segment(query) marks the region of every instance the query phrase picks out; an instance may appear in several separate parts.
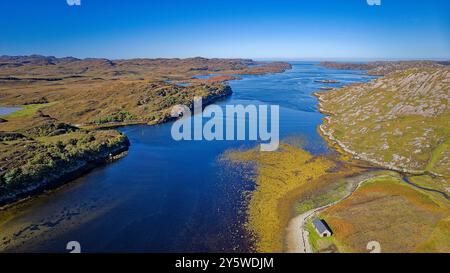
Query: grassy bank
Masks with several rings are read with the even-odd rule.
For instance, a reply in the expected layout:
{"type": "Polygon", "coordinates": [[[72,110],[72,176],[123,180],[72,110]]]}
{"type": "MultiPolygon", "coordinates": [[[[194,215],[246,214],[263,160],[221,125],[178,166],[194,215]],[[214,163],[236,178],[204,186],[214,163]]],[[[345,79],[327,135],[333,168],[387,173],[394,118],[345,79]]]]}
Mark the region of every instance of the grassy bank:
{"type": "Polygon", "coordinates": [[[155,60],[148,59],[130,60],[122,60],[59,58],[34,55],[9,58],[3,55],[4,63],[0,70],[0,91],[3,103],[9,105],[21,105],[22,109],[11,114],[0,117],[0,205],[9,203],[72,179],[84,173],[97,165],[114,158],[116,154],[128,149],[128,138],[112,128],[126,125],[143,124],[156,125],[172,120],[171,111],[173,106],[178,105],[192,106],[194,97],[202,97],[205,106],[233,93],[225,81],[235,78],[227,75],[242,74],[261,74],[282,72],[292,67],[287,63],[280,62],[262,63],[260,67],[249,67],[258,62],[242,59],[207,59],[203,58],[155,60]],[[192,80],[198,74],[211,74],[219,72],[225,76],[192,80]],[[190,86],[181,86],[170,82],[191,82],[190,86]],[[28,74],[33,70],[33,78],[28,74]]]}
{"type": "Polygon", "coordinates": [[[332,248],[339,252],[367,252],[367,242],[376,241],[381,243],[383,252],[448,252],[450,245],[448,229],[450,212],[448,199],[449,183],[449,131],[446,125],[449,121],[448,95],[448,85],[449,69],[444,67],[426,67],[416,66],[389,72],[386,76],[369,83],[351,85],[340,89],[316,94],[319,99],[321,111],[327,116],[320,128],[321,135],[342,155],[341,160],[349,161],[355,158],[384,168],[406,173],[410,177],[405,181],[400,173],[388,172],[371,179],[348,199],[328,209],[318,216],[326,220],[335,233],[334,237],[325,239],[312,235],[311,243],[319,252],[328,251],[332,248]]]}
{"type": "Polygon", "coordinates": [[[113,130],[84,130],[74,126],[60,122],[42,112],[51,104],[25,105],[21,110],[2,117],[7,121],[0,124],[0,206],[8,204],[57,186],[80,175],[120,153],[126,151],[129,145],[128,139],[123,134],[113,130]]]}
{"type": "Polygon", "coordinates": [[[450,233],[448,228],[450,224],[450,205],[446,199],[439,195],[420,190],[403,182],[401,176],[392,172],[388,174],[378,176],[369,180],[348,199],[324,211],[319,217],[326,220],[333,230],[334,234],[332,239],[326,239],[311,237],[311,244],[322,247],[317,250],[324,251],[332,244],[340,252],[369,252],[366,248],[369,241],[376,241],[381,244],[382,252],[450,252],[450,233]]]}
{"type": "Polygon", "coordinates": [[[335,162],[324,157],[315,157],[299,147],[284,143],[277,152],[265,153],[258,150],[240,151],[230,151],[224,157],[236,164],[254,163],[256,167],[256,177],[253,177],[257,187],[251,194],[247,212],[248,218],[246,229],[255,236],[257,252],[282,252],[284,248],[284,231],[288,221],[295,212],[291,209],[297,202],[297,209],[304,209],[312,204],[298,205],[298,196],[308,196],[316,191],[328,186],[332,187],[335,180],[347,175],[354,174],[361,170],[347,166],[338,167],[340,171],[330,172],[331,169],[337,167],[335,162]]]}

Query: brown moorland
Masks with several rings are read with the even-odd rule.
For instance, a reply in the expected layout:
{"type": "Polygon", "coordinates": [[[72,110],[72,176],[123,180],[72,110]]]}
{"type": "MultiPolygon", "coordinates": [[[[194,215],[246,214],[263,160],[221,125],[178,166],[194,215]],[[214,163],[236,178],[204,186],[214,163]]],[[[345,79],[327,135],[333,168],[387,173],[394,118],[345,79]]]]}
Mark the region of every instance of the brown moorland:
{"type": "Polygon", "coordinates": [[[346,69],[369,69],[369,74],[385,74],[385,76],[368,83],[356,84],[328,92],[320,92],[316,94],[319,99],[321,111],[327,115],[324,124],[320,126],[321,133],[338,151],[381,167],[397,171],[371,179],[346,200],[331,207],[318,216],[327,221],[334,233],[330,240],[311,236],[312,246],[333,246],[338,252],[368,252],[367,245],[371,240],[381,243],[381,252],[448,252],[450,247],[449,219],[450,215],[450,205],[448,197],[449,185],[449,120],[449,90],[450,70],[444,63],[436,62],[410,61],[412,62],[383,62],[351,65],[327,63],[327,67],[346,69]]]}
{"type": "Polygon", "coordinates": [[[403,182],[400,176],[392,174],[377,177],[370,180],[354,193],[352,197],[328,209],[320,215],[332,227],[334,234],[333,242],[340,252],[368,252],[367,245],[370,241],[378,241],[381,245],[381,251],[385,253],[396,252],[402,253],[409,252],[450,252],[450,233],[448,228],[450,223],[450,203],[441,196],[422,191],[403,182]]]}
{"type": "Polygon", "coordinates": [[[203,58],[175,59],[141,59],[123,60],[60,58],[35,55],[29,56],[0,56],[0,106],[20,106],[23,110],[1,117],[0,124],[0,205],[7,204],[67,181],[102,163],[110,160],[127,150],[129,144],[127,137],[115,130],[98,130],[129,124],[158,124],[171,119],[170,110],[176,104],[192,105],[194,96],[202,96],[205,104],[211,103],[232,93],[231,88],[226,84],[227,80],[236,79],[238,74],[260,74],[281,72],[292,67],[286,62],[260,63],[245,59],[207,59],[203,58]],[[215,74],[211,78],[197,79],[193,76],[215,74]],[[179,83],[190,83],[183,86],[179,83]]]}

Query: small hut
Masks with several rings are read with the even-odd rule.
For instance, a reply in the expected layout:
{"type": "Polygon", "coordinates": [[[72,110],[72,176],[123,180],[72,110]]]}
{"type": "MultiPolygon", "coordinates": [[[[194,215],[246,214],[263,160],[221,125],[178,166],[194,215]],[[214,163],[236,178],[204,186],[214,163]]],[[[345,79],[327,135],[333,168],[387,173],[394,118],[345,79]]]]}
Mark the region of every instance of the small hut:
{"type": "Polygon", "coordinates": [[[329,237],[333,234],[331,230],[325,221],[320,219],[315,219],[313,222],[313,224],[314,228],[321,238],[322,237],[329,237]]]}

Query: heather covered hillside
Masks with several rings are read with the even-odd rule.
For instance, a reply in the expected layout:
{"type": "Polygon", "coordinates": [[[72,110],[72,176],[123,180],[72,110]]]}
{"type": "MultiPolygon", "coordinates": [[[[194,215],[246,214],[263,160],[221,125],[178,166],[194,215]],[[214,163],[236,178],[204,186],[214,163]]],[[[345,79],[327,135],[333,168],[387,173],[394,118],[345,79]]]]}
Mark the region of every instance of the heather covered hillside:
{"type": "Polygon", "coordinates": [[[172,106],[179,104],[189,104],[195,95],[213,99],[228,95],[230,91],[224,82],[236,78],[236,74],[260,74],[283,71],[291,67],[287,62],[262,63],[244,59],[212,59],[200,58],[178,59],[142,59],[120,60],[61,58],[33,55],[29,56],[0,56],[0,96],[2,105],[39,105],[45,108],[44,112],[59,120],[69,123],[87,125],[142,123],[160,123],[165,121],[172,106]],[[195,76],[212,74],[211,78],[199,79],[195,76]]]}
{"type": "Polygon", "coordinates": [[[391,73],[370,83],[352,85],[335,91],[318,93],[321,110],[328,115],[325,122],[321,127],[322,132],[332,139],[349,152],[354,153],[358,157],[388,168],[415,173],[429,172],[444,176],[450,176],[450,89],[450,68],[442,67],[437,68],[423,67],[418,67],[410,69],[391,73]]]}
{"type": "Polygon", "coordinates": [[[281,62],[263,63],[245,59],[212,59],[200,58],[178,59],[137,59],[123,60],[60,58],[35,55],[29,56],[0,56],[0,107],[16,107],[16,112],[0,116],[0,205],[43,190],[80,175],[99,164],[114,158],[127,150],[129,145],[127,137],[115,130],[98,130],[113,127],[134,124],[160,124],[172,118],[170,114],[172,107],[178,104],[191,106],[195,96],[203,98],[204,103],[211,103],[233,92],[225,81],[238,78],[237,74],[260,74],[283,71],[290,68],[290,64],[281,62]]]}

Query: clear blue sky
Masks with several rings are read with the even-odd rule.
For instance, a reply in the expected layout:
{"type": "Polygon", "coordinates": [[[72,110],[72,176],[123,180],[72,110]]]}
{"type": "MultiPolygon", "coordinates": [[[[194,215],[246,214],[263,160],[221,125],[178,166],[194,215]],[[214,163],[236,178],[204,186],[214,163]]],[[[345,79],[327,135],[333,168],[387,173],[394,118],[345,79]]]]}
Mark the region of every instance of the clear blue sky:
{"type": "Polygon", "coordinates": [[[381,0],[382,6],[369,6],[365,0],[207,0],[170,0],[162,1],[140,0],[81,0],[81,6],[69,6],[65,0],[0,0],[0,54],[12,55],[37,54],[60,56],[120,58],[143,57],[189,57],[193,56],[306,59],[316,59],[429,58],[450,58],[450,0],[381,0]]]}

